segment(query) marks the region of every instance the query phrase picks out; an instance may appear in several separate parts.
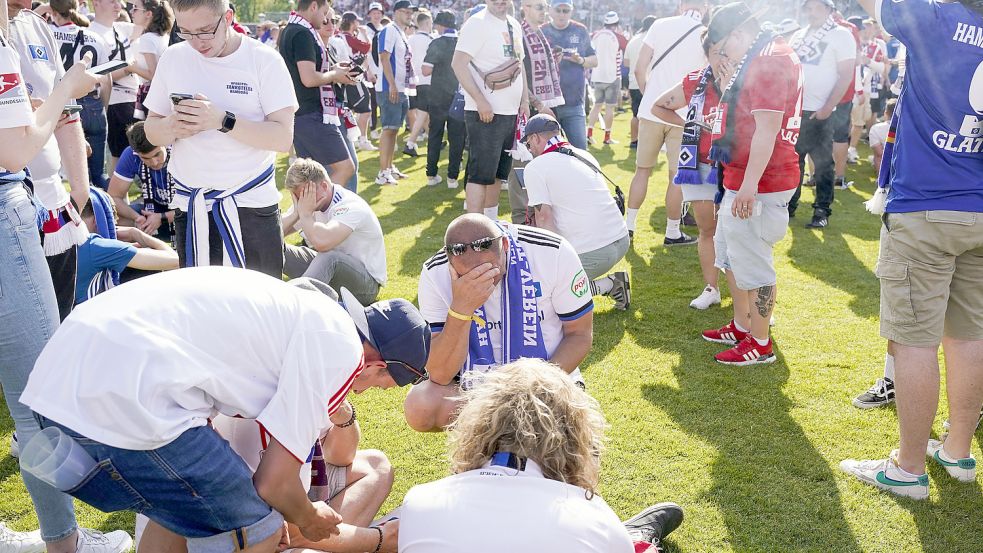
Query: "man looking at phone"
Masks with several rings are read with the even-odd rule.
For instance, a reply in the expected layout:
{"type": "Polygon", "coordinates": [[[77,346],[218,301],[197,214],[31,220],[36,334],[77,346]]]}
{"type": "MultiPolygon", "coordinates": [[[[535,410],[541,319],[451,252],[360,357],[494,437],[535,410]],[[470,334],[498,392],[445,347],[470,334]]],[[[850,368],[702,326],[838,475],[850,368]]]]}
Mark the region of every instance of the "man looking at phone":
{"type": "Polygon", "coordinates": [[[278,204],[280,197],[273,177],[276,152],[288,152],[293,138],[294,112],[298,106],[286,65],[275,51],[232,30],[232,13],[226,0],[176,0],[172,2],[181,43],[167,49],[161,59],[145,104],[149,114],[144,128],[151,143],[160,146],[173,145],[168,167],[175,181],[175,238],[182,266],[222,264],[255,269],[282,278],[283,257],[278,204]],[[171,94],[195,94],[187,100],[171,94]]]}
{"type": "Polygon", "coordinates": [[[589,280],[573,246],[565,239],[549,231],[491,220],[479,214],[466,214],[455,219],[446,230],[444,248],[424,263],[419,284],[419,301],[421,312],[430,325],[433,338],[428,365],[429,380],[413,387],[405,400],[405,416],[410,426],[419,431],[440,431],[452,420],[459,406],[460,389],[478,385],[483,374],[523,357],[548,360],[557,365],[582,385],[578,366],[592,346],[593,306],[589,280]]]}
{"type": "Polygon", "coordinates": [[[564,104],[553,108],[553,113],[561,125],[567,138],[573,146],[582,150],[587,148],[585,98],[587,70],[597,67],[598,60],[591,42],[590,33],[584,25],[572,20],[573,3],[568,0],[554,0],[550,8],[551,22],[542,26],[542,30],[555,52],[560,52],[559,69],[560,83],[564,104]]]}
{"type": "Polygon", "coordinates": [[[329,55],[324,41],[316,31],[322,27],[331,9],[331,0],[299,0],[296,11],[291,14],[279,40],[279,51],[285,62],[300,106],[295,116],[293,143],[298,157],[314,159],[329,170],[333,182],[346,183],[355,172],[355,167],[344,138],[345,128],[341,125],[338,102],[334,90],[334,84],[353,85],[351,67],[330,67],[329,55]]]}

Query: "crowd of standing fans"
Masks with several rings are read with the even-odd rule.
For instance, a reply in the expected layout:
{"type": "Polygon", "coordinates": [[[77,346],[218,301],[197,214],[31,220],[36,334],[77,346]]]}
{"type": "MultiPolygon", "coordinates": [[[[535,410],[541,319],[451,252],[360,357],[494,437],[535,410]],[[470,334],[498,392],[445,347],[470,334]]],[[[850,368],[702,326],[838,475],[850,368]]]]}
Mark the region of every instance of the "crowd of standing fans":
{"type": "Polygon", "coordinates": [[[861,409],[897,404],[901,446],[881,459],[841,461],[841,470],[876,488],[917,500],[929,497],[928,462],[962,483],[977,480],[970,443],[983,415],[983,146],[983,5],[977,0],[815,0],[771,2],[518,0],[395,2],[298,0],[286,20],[244,25],[226,0],[52,0],[46,4],[5,0],[0,25],[0,384],[16,430],[12,446],[41,526],[37,532],[17,532],[0,523],[0,552],[120,553],[134,546],[134,535],[78,527],[73,497],[106,512],[136,511],[138,546],[196,553],[270,552],[293,548],[321,551],[655,551],[684,518],[680,505],[660,502],[622,521],[598,494],[606,422],[580,371],[594,341],[594,298],[608,295],[623,312],[637,302],[624,259],[637,236],[654,230],[638,221],[655,168],[666,162],[664,246],[700,258],[690,307],[704,311],[721,303],[721,270],[732,296],[733,314],[697,336],[722,345],[714,361],[748,370],[778,360],[771,335],[779,278],[772,251],[798,217],[802,187],[815,187],[815,201],[801,224],[820,233],[849,225],[831,211],[865,140],[872,150],[879,186],[866,208],[882,218],[879,259],[881,336],[886,340],[884,374],[853,401],[861,409]],[[464,188],[464,211],[443,230],[443,245],[420,268],[418,303],[386,298],[388,238],[372,206],[358,194],[367,187],[441,185],[464,188]],[[394,482],[386,453],[364,448],[350,392],[410,385],[403,406],[406,423],[417,432],[449,432],[451,477],[412,488],[396,511],[379,515],[394,482]],[[593,151],[617,147],[634,153],[631,182],[612,182],[593,151]],[[945,354],[949,416],[941,440],[930,439],[940,391],[939,347],[945,354]],[[396,160],[425,155],[425,179],[400,171],[396,160]],[[360,175],[358,150],[380,162],[375,178],[360,175]],[[617,139],[612,129],[618,112],[631,113],[630,135],[617,139]],[[282,180],[289,206],[281,212],[277,157],[290,159],[282,180]]]}

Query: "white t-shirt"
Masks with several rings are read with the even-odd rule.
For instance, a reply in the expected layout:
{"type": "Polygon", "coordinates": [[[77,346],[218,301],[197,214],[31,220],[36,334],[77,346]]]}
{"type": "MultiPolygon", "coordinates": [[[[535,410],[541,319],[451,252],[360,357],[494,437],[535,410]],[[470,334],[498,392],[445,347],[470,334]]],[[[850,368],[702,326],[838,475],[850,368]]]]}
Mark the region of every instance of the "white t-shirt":
{"type": "MultiPolygon", "coordinates": [[[[174,111],[169,93],[202,94],[221,109],[235,113],[238,120],[263,121],[268,114],[286,108],[297,109],[298,105],[290,77],[283,59],[279,53],[254,40],[243,39],[238,49],[226,57],[205,58],[185,42],[167,48],[160,60],[149,92],[144,104],[148,110],[163,116],[169,115],[174,111]]],[[[238,187],[250,181],[275,163],[276,153],[247,145],[218,130],[210,130],[174,142],[168,168],[173,177],[187,186],[225,190],[238,187]]],[[[267,184],[236,196],[237,206],[251,208],[264,207],[278,203],[281,196],[271,179],[267,184]]],[[[176,194],[170,208],[187,210],[188,197],[176,194]]]]}
{"type": "Polygon", "coordinates": [[[628,43],[624,54],[623,63],[628,66],[628,78],[630,90],[637,90],[639,87],[634,73],[638,58],[639,53],[643,44],[644,36],[641,34],[636,34],[628,43]]]}
{"type": "MultiPolygon", "coordinates": [[[[487,72],[514,58],[522,61],[524,53],[520,24],[511,16],[507,16],[507,22],[492,15],[485,9],[469,18],[460,30],[456,50],[471,55],[473,63],[481,72],[487,72]],[[512,30],[509,34],[509,24],[512,30]]],[[[520,75],[508,88],[492,91],[486,88],[481,77],[470,64],[469,69],[475,83],[490,104],[495,114],[502,115],[517,115],[525,83],[520,75]]],[[[477,102],[465,91],[465,111],[477,111],[477,102]]]]}
{"type": "MultiPolygon", "coordinates": [[[[135,52],[131,45],[130,38],[134,31],[134,24],[125,22],[114,22],[112,27],[107,27],[93,20],[89,28],[94,33],[99,34],[112,50],[112,54],[108,60],[130,60],[134,59],[135,52]]],[[[110,105],[135,102],[137,92],[141,79],[138,75],[130,73],[113,82],[112,92],[109,103],[110,105]]]]}
{"type": "MultiPolygon", "coordinates": [[[[837,25],[823,37],[811,54],[799,57],[803,69],[804,79],[803,100],[802,111],[819,111],[826,103],[835,88],[838,78],[838,66],[840,62],[847,61],[855,62],[857,54],[857,44],[851,32],[843,26],[837,25]]],[[[812,32],[808,27],[795,33],[790,40],[790,44],[795,45],[812,32]]]]}
{"type": "Polygon", "coordinates": [[[136,65],[143,70],[149,68],[146,58],[143,54],[147,54],[155,56],[158,63],[169,44],[169,36],[145,32],[137,38],[134,45],[136,65]]]}
{"type": "Polygon", "coordinates": [[[83,58],[86,53],[92,54],[91,67],[109,62],[113,49],[110,44],[106,43],[102,36],[85,27],[80,27],[72,23],[61,26],[51,26],[52,32],[59,45],[62,64],[66,70],[83,58]],[[81,31],[81,40],[78,39],[81,31]]]}
{"type": "Polygon", "coordinates": [[[618,517],[598,494],[588,500],[584,488],[545,478],[540,467],[528,459],[524,472],[497,466],[488,466],[412,487],[407,493],[401,508],[398,548],[401,553],[532,553],[555,552],[599,553],[629,553],[634,550],[630,536],[618,517]]]}
{"type": "MultiPolygon", "coordinates": [[[[22,10],[10,22],[10,37],[19,52],[21,74],[25,81],[28,92],[31,98],[46,100],[50,95],[55,83],[61,80],[65,72],[60,59],[58,46],[45,20],[30,10],[22,10]]],[[[49,209],[56,209],[68,203],[69,197],[60,177],[61,159],[57,141],[52,135],[37,156],[27,164],[35,184],[34,191],[41,203],[49,209]]],[[[74,124],[80,124],[76,115],[74,124]]]]}
{"type": "MultiPolygon", "coordinates": [[[[588,281],[576,252],[569,242],[556,234],[542,229],[499,222],[509,234],[511,240],[516,240],[525,251],[534,280],[539,284],[536,297],[540,314],[540,323],[547,355],[551,356],[563,337],[562,323],[580,318],[594,309],[588,281]]],[[[426,261],[422,270],[418,290],[420,311],[435,333],[444,327],[452,300],[451,281],[447,253],[441,251],[426,261]]],[[[487,324],[496,362],[500,365],[502,358],[502,284],[500,282],[484,305],[487,324]]],[[[474,367],[481,372],[495,367],[474,367]]]]}
{"type": "Polygon", "coordinates": [[[614,32],[607,29],[602,29],[594,34],[591,42],[596,54],[598,61],[598,66],[591,71],[591,83],[607,84],[620,81],[620,76],[618,72],[619,66],[620,44],[614,32]]]}
{"type": "Polygon", "coordinates": [[[351,61],[352,50],[348,45],[347,41],[343,35],[333,35],[328,41],[328,46],[334,49],[336,60],[338,63],[351,61]]]}
{"type": "MultiPolygon", "coordinates": [[[[33,125],[35,120],[25,83],[20,71],[20,61],[17,52],[4,35],[0,32],[0,128],[13,128],[33,125]]],[[[0,173],[21,171],[22,167],[0,167],[0,173]]]]}
{"type": "MultiPolygon", "coordinates": [[[[359,195],[335,184],[332,202],[325,211],[314,212],[314,221],[320,223],[327,223],[334,220],[352,229],[352,233],[340,244],[334,247],[334,250],[345,253],[362,262],[370,275],[382,286],[387,282],[387,265],[384,238],[379,220],[368,204],[359,195]]],[[[285,215],[294,213],[295,206],[291,206],[285,215]]],[[[301,228],[299,221],[294,228],[300,232],[301,228]]]]}
{"type": "MultiPolygon", "coordinates": [[[[651,48],[653,53],[651,65],[660,59],[685,33],[690,32],[685,39],[673,48],[657,66],[650,68],[639,110],[639,117],[654,122],[668,124],[652,114],[652,108],[657,100],[667,91],[677,86],[687,74],[706,66],[707,62],[701,42],[702,29],[691,30],[702,22],[699,11],[690,11],[685,14],[655,21],[642,41],[651,48]]],[[[676,111],[685,120],[686,107],[676,111]]]]}
{"type": "Polygon", "coordinates": [[[225,267],[197,267],[149,276],[112,289],[81,305],[62,323],[39,357],[20,401],[39,413],[105,445],[134,450],[151,450],[167,445],[188,429],[202,426],[219,414],[258,420],[296,459],[306,460],[316,439],[330,423],[329,416],[344,400],[363,365],[363,348],[354,323],[341,306],[325,295],[297,288],[258,272],[225,267]],[[166,289],[167,302],[146,302],[147,298],[158,297],[166,289]]]}
{"type": "MultiPolygon", "coordinates": [[[[603,177],[578,159],[558,152],[550,152],[537,157],[526,166],[524,174],[529,206],[551,205],[558,232],[569,241],[579,255],[607,246],[627,236],[628,230],[624,219],[619,211],[603,177]]],[[[599,168],[599,163],[589,152],[570,147],[577,153],[599,168]]]]}
{"type": "MultiPolygon", "coordinates": [[[[407,93],[407,70],[406,59],[409,52],[411,56],[406,35],[393,23],[383,28],[378,35],[378,47],[380,55],[380,63],[382,63],[381,53],[385,51],[390,54],[389,64],[393,74],[397,91],[401,93],[407,93]]],[[[391,84],[384,76],[384,71],[380,68],[376,85],[376,89],[387,93],[391,84]]]]}
{"type": "Polygon", "coordinates": [[[424,76],[422,73],[422,67],[428,48],[434,37],[429,34],[421,32],[417,32],[407,39],[412,55],[412,64],[417,80],[417,85],[425,86],[431,84],[431,76],[424,76]]]}
{"type": "Polygon", "coordinates": [[[872,148],[879,145],[883,147],[886,143],[890,127],[890,121],[884,121],[872,125],[869,132],[869,144],[872,148]]]}

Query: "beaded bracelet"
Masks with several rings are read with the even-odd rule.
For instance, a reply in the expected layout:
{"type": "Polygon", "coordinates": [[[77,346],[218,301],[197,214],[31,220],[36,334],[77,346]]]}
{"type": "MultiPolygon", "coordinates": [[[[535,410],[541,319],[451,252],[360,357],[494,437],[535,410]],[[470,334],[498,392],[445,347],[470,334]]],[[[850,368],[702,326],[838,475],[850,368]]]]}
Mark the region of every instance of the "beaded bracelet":
{"type": "Polygon", "coordinates": [[[352,412],[350,420],[342,424],[336,426],[339,428],[345,428],[351,426],[357,421],[355,405],[351,405],[352,412]]]}
{"type": "Polygon", "coordinates": [[[373,551],[371,552],[373,553],[377,553],[382,550],[381,549],[383,542],[383,536],[384,536],[382,528],[378,526],[372,528],[376,529],[379,533],[379,540],[377,545],[373,551]]]}

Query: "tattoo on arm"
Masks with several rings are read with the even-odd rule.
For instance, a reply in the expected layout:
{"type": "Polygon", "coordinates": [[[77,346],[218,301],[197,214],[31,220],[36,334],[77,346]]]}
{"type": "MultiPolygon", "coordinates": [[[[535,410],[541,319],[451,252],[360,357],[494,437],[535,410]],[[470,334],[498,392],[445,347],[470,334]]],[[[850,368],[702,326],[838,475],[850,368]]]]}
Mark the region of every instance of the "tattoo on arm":
{"type": "Polygon", "coordinates": [[[677,103],[676,95],[672,92],[659,106],[666,109],[672,109],[672,106],[677,103]]]}
{"type": "Polygon", "coordinates": [[[756,307],[760,316],[765,318],[770,313],[774,306],[776,286],[764,286],[759,288],[755,302],[756,307]]]}

